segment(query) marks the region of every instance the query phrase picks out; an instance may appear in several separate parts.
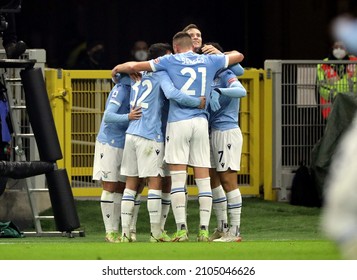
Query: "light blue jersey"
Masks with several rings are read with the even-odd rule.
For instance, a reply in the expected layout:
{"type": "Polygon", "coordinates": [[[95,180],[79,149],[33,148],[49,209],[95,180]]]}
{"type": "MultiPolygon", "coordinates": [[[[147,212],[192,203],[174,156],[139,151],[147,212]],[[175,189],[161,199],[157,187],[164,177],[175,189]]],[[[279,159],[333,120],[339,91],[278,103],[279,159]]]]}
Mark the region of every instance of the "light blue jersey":
{"type": "Polygon", "coordinates": [[[115,114],[126,115],[120,121],[116,122],[105,122],[103,117],[101,124],[100,129],[97,136],[97,140],[102,143],[107,143],[114,147],[120,148],[124,149],[125,135],[125,131],[127,130],[129,122],[127,115],[130,111],[129,102],[131,85],[120,84],[116,84],[112,89],[108,96],[106,103],[105,110],[108,110],[108,108],[114,108],[115,114]]]}
{"type": "MultiPolygon", "coordinates": [[[[206,103],[208,107],[211,86],[215,75],[218,70],[228,67],[228,57],[222,54],[216,55],[200,55],[190,51],[190,52],[166,55],[150,61],[150,64],[153,71],[166,70],[175,87],[187,95],[199,97],[204,95],[206,98],[206,103]]],[[[173,122],[190,119],[198,117],[208,118],[208,114],[206,109],[191,108],[178,104],[175,100],[170,100],[170,106],[168,118],[168,122],[173,122]]]]}
{"type": "MultiPolygon", "coordinates": [[[[226,130],[236,128],[238,127],[239,115],[240,98],[234,98],[226,96],[222,94],[219,98],[219,102],[222,108],[214,112],[209,108],[209,124],[210,128],[223,131],[226,130]]],[[[227,69],[219,73],[212,84],[212,88],[229,88],[234,83],[239,83],[243,87],[238,80],[236,76],[231,70],[227,69]]],[[[246,95],[240,96],[242,97],[246,95]]]]}
{"type": "Polygon", "coordinates": [[[162,110],[164,94],[160,86],[160,73],[148,72],[143,72],[141,81],[134,83],[130,94],[130,104],[131,108],[140,107],[142,108],[142,114],[139,119],[130,121],[129,126],[126,133],[139,136],[150,140],[154,140],[158,142],[164,142],[163,131],[162,133],[161,110],[162,110]]]}

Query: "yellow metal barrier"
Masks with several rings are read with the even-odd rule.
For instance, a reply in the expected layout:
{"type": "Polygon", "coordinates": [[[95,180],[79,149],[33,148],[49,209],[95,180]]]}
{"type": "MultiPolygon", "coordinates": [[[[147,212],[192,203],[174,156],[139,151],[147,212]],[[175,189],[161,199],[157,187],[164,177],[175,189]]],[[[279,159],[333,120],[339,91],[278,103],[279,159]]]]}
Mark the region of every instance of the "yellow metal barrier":
{"type": "MultiPolygon", "coordinates": [[[[91,179],[93,162],[95,139],[99,129],[107,97],[113,85],[110,70],[77,70],[45,69],[46,85],[64,158],[56,163],[62,168],[66,168],[71,182],[74,197],[87,196],[101,196],[101,188],[99,184],[91,179]]],[[[243,135],[243,148],[241,168],[237,175],[240,188],[243,195],[260,196],[264,191],[264,198],[269,200],[273,199],[270,176],[271,166],[263,160],[263,153],[272,148],[271,133],[271,83],[267,78],[265,70],[250,69],[245,71],[244,75],[239,78],[243,85],[247,90],[247,97],[241,99],[240,112],[240,125],[243,135]],[[267,176],[268,180],[263,179],[267,176]]],[[[190,195],[197,195],[197,190],[195,186],[191,168],[189,168],[188,189],[190,195]]],[[[148,194],[145,189],[143,195],[148,194]]]]}

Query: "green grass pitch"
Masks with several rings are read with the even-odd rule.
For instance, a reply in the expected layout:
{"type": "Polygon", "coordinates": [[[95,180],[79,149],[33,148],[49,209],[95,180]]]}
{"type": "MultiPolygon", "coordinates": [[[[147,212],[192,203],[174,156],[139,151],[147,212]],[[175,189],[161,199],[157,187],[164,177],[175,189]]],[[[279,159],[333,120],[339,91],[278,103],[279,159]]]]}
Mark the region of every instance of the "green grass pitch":
{"type": "MultiPolygon", "coordinates": [[[[286,203],[265,201],[257,198],[243,198],[243,204],[241,222],[241,234],[244,240],[239,243],[203,243],[195,242],[196,235],[198,230],[198,201],[194,200],[189,200],[188,224],[190,235],[190,242],[180,243],[149,243],[149,220],[145,200],[141,205],[138,224],[138,243],[127,243],[111,244],[104,242],[104,227],[101,218],[100,206],[98,201],[75,201],[81,223],[81,228],[85,233],[85,237],[79,237],[71,238],[58,236],[48,237],[2,238],[0,242],[0,260],[340,260],[341,257],[335,245],[323,235],[319,226],[321,209],[293,206],[286,203]]],[[[167,222],[166,230],[171,234],[176,230],[171,210],[167,222]]],[[[55,230],[54,222],[46,221],[43,225],[43,229],[55,230]]],[[[216,222],[214,214],[212,214],[210,231],[213,231],[216,222]]]]}

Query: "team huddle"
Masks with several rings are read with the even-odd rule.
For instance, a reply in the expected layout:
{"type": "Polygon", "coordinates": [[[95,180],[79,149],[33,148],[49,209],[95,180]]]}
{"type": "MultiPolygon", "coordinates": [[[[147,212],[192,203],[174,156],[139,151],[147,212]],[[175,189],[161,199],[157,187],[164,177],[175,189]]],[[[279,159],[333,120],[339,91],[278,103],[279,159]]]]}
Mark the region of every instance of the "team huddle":
{"type": "Polygon", "coordinates": [[[224,52],[218,43],[207,43],[202,46],[201,32],[196,25],[190,24],[182,31],[175,34],[171,44],[157,43],[150,46],[148,60],[140,62],[127,62],[114,67],[112,74],[115,85],[108,96],[101,126],[96,141],[93,172],[93,180],[100,180],[102,184],[101,207],[106,233],[106,241],[115,243],[136,241],[136,225],[141,192],[146,183],[148,188],[147,205],[150,221],[150,242],[179,242],[188,241],[187,211],[187,168],[192,166],[198,191],[199,213],[200,220],[197,242],[241,242],[240,229],[240,222],[242,199],[237,182],[237,173],[240,169],[240,162],[243,140],[238,121],[240,98],[246,96],[246,91],[236,77],[243,74],[244,70],[239,63],[245,58],[239,51],[224,52]],[[165,229],[166,218],[171,207],[177,227],[176,232],[170,238],[165,229]],[[209,235],[209,226],[212,208],[217,218],[217,227],[213,234],[209,235]],[[121,222],[121,234],[118,230],[121,222]]]}

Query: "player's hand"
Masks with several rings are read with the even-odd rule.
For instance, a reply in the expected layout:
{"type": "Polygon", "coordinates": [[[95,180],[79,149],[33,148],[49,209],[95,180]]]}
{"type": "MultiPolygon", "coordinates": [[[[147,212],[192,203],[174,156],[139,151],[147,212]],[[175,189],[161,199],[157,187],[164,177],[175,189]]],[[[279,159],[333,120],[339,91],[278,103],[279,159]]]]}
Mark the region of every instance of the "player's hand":
{"type": "Polygon", "coordinates": [[[119,65],[118,65],[113,68],[111,73],[112,79],[117,79],[115,78],[117,73],[118,74],[120,75],[120,74],[117,68],[119,65]]]}
{"type": "Polygon", "coordinates": [[[213,89],[211,92],[210,106],[213,112],[214,112],[220,109],[221,107],[219,101],[220,94],[219,93],[217,90],[213,89]]]}
{"type": "Polygon", "coordinates": [[[137,72],[129,74],[130,78],[136,82],[141,80],[142,77],[141,73],[137,72]]]}
{"type": "Polygon", "coordinates": [[[201,49],[204,54],[221,54],[221,52],[216,48],[212,45],[204,45],[201,49]]]}
{"type": "Polygon", "coordinates": [[[129,120],[136,120],[140,118],[142,114],[141,107],[134,107],[136,108],[132,108],[128,116],[129,120]]]}
{"type": "Polygon", "coordinates": [[[112,78],[112,80],[116,85],[118,83],[121,77],[121,74],[120,73],[116,73],[112,78]]]}
{"type": "Polygon", "coordinates": [[[204,97],[199,97],[201,102],[199,106],[197,107],[200,109],[205,109],[206,103],[206,98],[204,97]]]}

